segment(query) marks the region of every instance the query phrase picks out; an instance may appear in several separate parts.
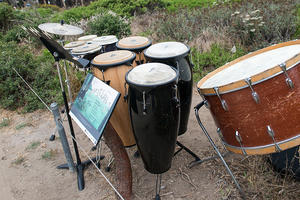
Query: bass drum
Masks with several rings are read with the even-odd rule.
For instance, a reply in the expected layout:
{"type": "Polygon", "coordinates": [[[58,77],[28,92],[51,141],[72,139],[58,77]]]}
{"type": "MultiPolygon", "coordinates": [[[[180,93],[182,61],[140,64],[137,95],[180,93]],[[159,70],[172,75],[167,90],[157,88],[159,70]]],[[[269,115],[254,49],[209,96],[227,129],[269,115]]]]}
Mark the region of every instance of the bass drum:
{"type": "Polygon", "coordinates": [[[135,59],[135,54],[129,51],[123,50],[119,50],[117,51],[113,51],[101,54],[95,57],[91,63],[93,67],[93,74],[99,79],[108,83],[111,87],[120,92],[121,96],[111,116],[110,121],[113,127],[116,131],[120,137],[125,147],[129,147],[135,145],[135,142],[131,125],[130,120],[128,108],[128,104],[126,100],[127,95],[125,91],[125,75],[132,67],[133,60],[135,59]]]}
{"type": "Polygon", "coordinates": [[[242,154],[266,154],[278,152],[294,147],[300,144],[300,71],[300,41],[290,41],[265,48],[239,58],[223,66],[212,72],[199,81],[197,85],[200,95],[205,99],[217,126],[221,137],[228,150],[242,154]]]}
{"type": "Polygon", "coordinates": [[[140,152],[146,170],[154,174],[160,174],[165,172],[170,169],[176,143],[179,125],[179,115],[180,111],[179,106],[179,101],[177,98],[177,90],[178,72],[174,69],[167,65],[159,63],[141,64],[129,71],[126,75],[126,81],[129,86],[128,97],[129,95],[129,106],[131,122],[133,129],[139,152],[140,152]]]}

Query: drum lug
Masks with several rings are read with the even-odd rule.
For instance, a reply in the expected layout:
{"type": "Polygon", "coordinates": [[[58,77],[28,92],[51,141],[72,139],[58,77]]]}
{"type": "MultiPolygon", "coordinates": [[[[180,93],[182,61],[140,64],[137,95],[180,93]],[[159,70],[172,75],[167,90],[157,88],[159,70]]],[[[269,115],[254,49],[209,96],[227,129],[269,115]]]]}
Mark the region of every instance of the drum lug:
{"type": "Polygon", "coordinates": [[[224,139],[222,132],[220,128],[217,128],[217,132],[223,143],[224,139]]]}
{"type": "Polygon", "coordinates": [[[287,84],[291,89],[295,87],[294,86],[293,82],[290,78],[286,70],[286,63],[283,63],[279,65],[284,73],[286,77],[286,82],[287,84]]]}
{"type": "Polygon", "coordinates": [[[254,100],[257,104],[260,102],[259,96],[257,92],[255,92],[252,86],[252,83],[251,78],[246,78],[245,81],[248,85],[250,88],[252,92],[252,96],[254,100]]]}
{"type": "Polygon", "coordinates": [[[275,134],[273,130],[270,126],[269,124],[267,127],[267,131],[268,133],[271,137],[275,145],[275,148],[276,152],[281,152],[282,150],[277,143],[275,139],[275,134]]]}
{"type": "Polygon", "coordinates": [[[220,97],[219,90],[219,88],[217,87],[215,87],[213,88],[219,99],[224,110],[227,111],[228,111],[228,107],[226,101],[220,97]]]}
{"type": "Polygon", "coordinates": [[[244,148],[242,143],[242,139],[238,131],[236,131],[235,134],[236,139],[239,143],[241,147],[242,151],[244,155],[248,155],[247,154],[244,148]]]}

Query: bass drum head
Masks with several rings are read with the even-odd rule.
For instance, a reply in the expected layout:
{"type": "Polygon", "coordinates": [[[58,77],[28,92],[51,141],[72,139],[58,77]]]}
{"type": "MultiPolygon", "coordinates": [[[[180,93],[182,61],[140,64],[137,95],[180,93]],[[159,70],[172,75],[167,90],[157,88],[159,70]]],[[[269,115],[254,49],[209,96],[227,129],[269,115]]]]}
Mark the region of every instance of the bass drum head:
{"type": "Polygon", "coordinates": [[[97,42],[101,45],[107,45],[112,44],[118,42],[118,40],[116,36],[114,35],[110,35],[106,36],[103,36],[94,38],[93,41],[97,42]]]}
{"type": "Polygon", "coordinates": [[[120,40],[119,41],[116,45],[118,49],[129,50],[135,51],[136,50],[142,50],[148,47],[152,44],[151,40],[145,37],[139,36],[134,36],[130,37],[124,38],[120,40]]]}
{"type": "Polygon", "coordinates": [[[168,65],[161,63],[146,63],[148,64],[143,64],[136,67],[129,71],[126,75],[126,80],[129,85],[144,86],[155,86],[165,84],[174,81],[177,77],[178,79],[178,72],[168,65]]]}
{"type": "Polygon", "coordinates": [[[77,47],[81,46],[85,44],[85,41],[74,41],[72,42],[71,42],[65,45],[64,46],[65,49],[70,50],[76,47],[77,47]]]}
{"type": "Polygon", "coordinates": [[[88,35],[80,37],[77,39],[80,41],[90,41],[96,38],[98,36],[96,35],[88,35]]]}
{"type": "Polygon", "coordinates": [[[100,69],[104,69],[108,67],[116,66],[127,63],[132,63],[132,62],[135,58],[135,53],[125,50],[116,50],[118,51],[113,51],[101,54],[97,56],[93,59],[92,64],[100,69]]]}
{"type": "Polygon", "coordinates": [[[167,59],[186,55],[190,52],[190,48],[186,45],[182,43],[178,42],[161,42],[163,43],[158,43],[151,46],[144,51],[144,54],[146,58],[159,59],[167,59]]]}

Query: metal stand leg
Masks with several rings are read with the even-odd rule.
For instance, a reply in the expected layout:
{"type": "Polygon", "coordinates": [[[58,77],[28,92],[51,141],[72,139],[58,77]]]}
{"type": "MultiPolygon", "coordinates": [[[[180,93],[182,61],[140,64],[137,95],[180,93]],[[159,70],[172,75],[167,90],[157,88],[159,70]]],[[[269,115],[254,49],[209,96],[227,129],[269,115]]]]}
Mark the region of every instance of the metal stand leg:
{"type": "Polygon", "coordinates": [[[160,200],[160,195],[161,181],[161,177],[162,175],[161,174],[157,174],[156,183],[156,193],[155,200],[160,200]]]}
{"type": "Polygon", "coordinates": [[[239,191],[242,198],[245,199],[245,195],[239,184],[236,179],[232,172],[228,166],[222,155],[219,151],[215,144],[208,133],[201,121],[199,115],[199,110],[205,103],[205,101],[202,102],[198,104],[198,105],[194,107],[195,113],[198,123],[211,144],[219,157],[223,163],[234,182],[239,191]]]}

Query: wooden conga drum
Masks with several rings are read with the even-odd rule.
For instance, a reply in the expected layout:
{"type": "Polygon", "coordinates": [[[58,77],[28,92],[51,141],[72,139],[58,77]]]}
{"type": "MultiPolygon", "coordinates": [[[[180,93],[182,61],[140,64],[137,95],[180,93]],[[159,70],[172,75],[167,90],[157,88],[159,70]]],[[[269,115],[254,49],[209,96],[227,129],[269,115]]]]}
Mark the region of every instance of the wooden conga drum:
{"type": "Polygon", "coordinates": [[[165,64],[159,63],[146,63],[138,66],[129,71],[126,75],[126,81],[129,86],[129,106],[131,121],[138,148],[142,158],[146,170],[154,174],[160,174],[165,172],[170,169],[177,139],[179,124],[180,112],[177,87],[177,84],[179,75],[177,70],[165,64]]]}
{"type": "Polygon", "coordinates": [[[139,36],[134,36],[130,37],[124,38],[118,41],[116,45],[118,49],[133,51],[137,55],[134,63],[132,64],[135,66],[145,63],[145,58],[143,52],[143,50],[150,46],[152,43],[153,42],[149,39],[145,37],[139,36]]]}
{"type": "Polygon", "coordinates": [[[91,62],[93,67],[93,74],[98,78],[106,82],[107,83],[121,94],[120,98],[110,118],[110,122],[120,137],[125,147],[129,147],[135,145],[135,141],[131,125],[130,120],[128,109],[128,103],[126,99],[127,95],[126,92],[125,79],[125,75],[128,70],[132,69],[132,64],[136,56],[133,52],[128,51],[124,50],[118,50],[101,54],[95,57],[91,62]]]}
{"type": "Polygon", "coordinates": [[[249,54],[235,60],[221,67],[210,73],[197,83],[198,90],[201,96],[206,100],[206,104],[209,108],[216,124],[219,134],[228,150],[236,153],[245,154],[267,154],[282,151],[300,144],[300,125],[299,121],[300,117],[300,41],[290,41],[265,48],[249,54]]]}

